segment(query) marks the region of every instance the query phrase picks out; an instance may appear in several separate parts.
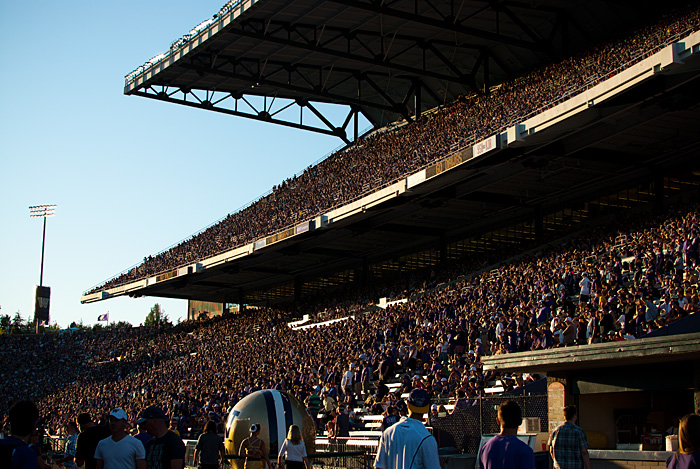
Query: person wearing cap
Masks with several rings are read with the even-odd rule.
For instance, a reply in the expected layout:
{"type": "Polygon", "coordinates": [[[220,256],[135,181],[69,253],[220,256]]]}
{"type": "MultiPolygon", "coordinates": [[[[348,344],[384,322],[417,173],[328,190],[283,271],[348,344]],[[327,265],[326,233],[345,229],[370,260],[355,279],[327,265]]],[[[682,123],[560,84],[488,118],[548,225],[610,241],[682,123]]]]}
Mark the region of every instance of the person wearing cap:
{"type": "Polygon", "coordinates": [[[99,441],[95,451],[96,469],[146,469],[145,454],[145,450],[143,444],[138,440],[126,433],[129,426],[128,418],[126,413],[123,409],[115,408],[109,415],[109,426],[111,433],[111,437],[99,441]]]}
{"type": "Polygon", "coordinates": [[[424,389],[413,389],[409,395],[407,401],[409,414],[383,432],[379,444],[375,460],[374,467],[381,469],[434,469],[440,467],[436,440],[428,431],[423,424],[423,415],[430,409],[430,396],[424,389]]]}
{"type": "Polygon", "coordinates": [[[255,423],[250,426],[250,436],[242,441],[239,450],[238,455],[246,458],[245,460],[244,469],[262,469],[266,466],[262,464],[265,463],[267,467],[271,469],[271,464],[265,442],[259,437],[261,430],[261,426],[259,423],[255,423]]]}
{"type": "Polygon", "coordinates": [[[518,438],[517,431],[522,421],[521,409],[516,402],[509,400],[499,405],[497,421],[501,429],[500,433],[489,440],[481,446],[477,457],[478,469],[534,469],[535,461],[533,449],[518,438]]]}
{"type": "Polygon", "coordinates": [[[75,462],[78,467],[85,466],[85,469],[96,469],[96,462],[94,456],[97,445],[100,440],[111,437],[111,431],[107,426],[101,425],[97,425],[93,422],[89,413],[82,413],[77,416],[77,421],[80,431],[76,443],[75,462]]]}
{"type": "Polygon", "coordinates": [[[168,429],[168,424],[169,420],[161,408],[154,406],[145,408],[137,422],[138,425],[143,424],[146,431],[153,436],[146,444],[145,452],[148,469],[181,469],[184,467],[185,445],[180,437],[168,429]]]}

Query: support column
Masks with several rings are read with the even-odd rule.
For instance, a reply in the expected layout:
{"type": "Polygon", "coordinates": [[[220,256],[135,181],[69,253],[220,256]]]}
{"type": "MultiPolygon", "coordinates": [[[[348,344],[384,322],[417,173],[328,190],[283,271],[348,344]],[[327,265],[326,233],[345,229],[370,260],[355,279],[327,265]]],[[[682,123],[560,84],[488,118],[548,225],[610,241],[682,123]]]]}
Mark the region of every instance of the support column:
{"type": "Polygon", "coordinates": [[[367,285],[369,283],[370,277],[370,269],[369,262],[367,258],[368,257],[363,257],[362,262],[362,277],[363,285],[367,285]]]}
{"type": "Polygon", "coordinates": [[[294,279],[294,300],[296,301],[300,301],[302,297],[302,290],[303,284],[302,277],[297,275],[294,279]]]}
{"type": "Polygon", "coordinates": [[[543,219],[541,210],[538,206],[535,211],[534,223],[535,225],[535,239],[537,244],[541,244],[543,237],[543,219]]]}
{"type": "Polygon", "coordinates": [[[414,104],[415,114],[414,118],[417,122],[421,117],[422,95],[422,89],[420,80],[416,80],[415,85],[414,104]]]}
{"type": "Polygon", "coordinates": [[[440,239],[439,251],[440,253],[440,261],[441,265],[446,263],[448,258],[447,247],[447,240],[445,235],[442,235],[440,239]]]}
{"type": "Polygon", "coordinates": [[[694,413],[700,414],[700,362],[696,361],[694,365],[694,413]]]}
{"type": "Polygon", "coordinates": [[[358,137],[359,131],[359,110],[355,108],[354,112],[353,127],[354,127],[353,132],[354,136],[353,141],[354,144],[357,144],[358,137]]]}
{"type": "Polygon", "coordinates": [[[484,79],[484,85],[483,93],[486,95],[490,94],[490,88],[491,84],[490,79],[490,66],[489,55],[488,51],[484,51],[483,71],[484,79]]]}
{"type": "Polygon", "coordinates": [[[652,212],[656,214],[657,213],[661,213],[664,207],[664,175],[659,171],[655,171],[653,177],[653,191],[652,212]]]}
{"type": "Polygon", "coordinates": [[[244,301],[244,293],[242,288],[239,288],[238,291],[238,298],[239,312],[243,312],[245,310],[244,301]]]}
{"type": "MultiPolygon", "coordinates": [[[[549,426],[547,430],[550,433],[560,425],[564,423],[563,409],[565,406],[574,404],[578,406],[578,402],[574,401],[577,396],[572,395],[571,382],[568,373],[551,373],[547,375],[548,415],[549,426]]],[[[579,419],[584,412],[578,408],[579,419]]]]}

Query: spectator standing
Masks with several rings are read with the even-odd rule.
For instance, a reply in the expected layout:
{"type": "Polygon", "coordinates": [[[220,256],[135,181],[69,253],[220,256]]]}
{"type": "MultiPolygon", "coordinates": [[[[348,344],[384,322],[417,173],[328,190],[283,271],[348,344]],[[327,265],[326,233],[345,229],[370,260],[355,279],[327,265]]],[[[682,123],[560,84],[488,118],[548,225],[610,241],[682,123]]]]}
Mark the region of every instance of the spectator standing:
{"type": "Polygon", "coordinates": [[[0,441],[0,465],[3,467],[12,467],[12,469],[37,469],[38,465],[36,454],[28,445],[29,438],[36,425],[39,415],[36,406],[33,402],[26,400],[16,402],[10,407],[9,411],[10,435],[0,441]]]}
{"type": "Polygon", "coordinates": [[[430,397],[427,391],[420,389],[413,389],[409,395],[407,400],[409,412],[408,416],[401,419],[397,424],[393,425],[383,432],[380,441],[374,464],[374,467],[381,469],[432,469],[440,467],[436,440],[428,431],[422,423],[423,415],[428,411],[430,404],[430,397]]]}
{"type": "Polygon", "coordinates": [[[137,424],[136,427],[138,431],[138,432],[134,437],[142,443],[144,448],[146,447],[146,443],[154,436],[147,432],[145,427],[141,424],[137,424]]]}
{"type": "Polygon", "coordinates": [[[96,425],[93,421],[89,413],[82,413],[77,416],[77,421],[80,431],[76,444],[75,462],[78,467],[85,465],[85,469],[96,469],[96,462],[94,457],[97,446],[100,441],[111,436],[111,430],[106,426],[100,425],[96,425]]]}
{"type": "Polygon", "coordinates": [[[149,440],[153,438],[153,436],[148,433],[145,429],[144,425],[142,424],[138,424],[137,427],[138,432],[134,437],[140,441],[141,441],[145,449],[146,444],[149,440]]]}
{"type": "Polygon", "coordinates": [[[217,469],[221,462],[225,461],[225,454],[223,442],[217,433],[217,425],[213,420],[209,420],[205,426],[204,431],[199,437],[195,447],[194,457],[193,459],[196,466],[199,457],[199,469],[217,469]]]}
{"type": "Polygon", "coordinates": [[[499,405],[497,421],[501,428],[501,432],[482,445],[479,451],[477,460],[479,469],[534,469],[534,451],[517,437],[517,430],[522,422],[522,411],[516,402],[509,400],[499,405]]]}
{"type": "Polygon", "coordinates": [[[312,394],[307,398],[305,402],[314,421],[316,428],[317,434],[319,430],[318,414],[320,410],[321,404],[321,399],[318,393],[319,389],[317,385],[313,390],[312,394]]]}
{"type": "Polygon", "coordinates": [[[592,290],[592,283],[588,277],[588,275],[585,271],[582,275],[582,279],[579,283],[580,289],[580,303],[587,304],[590,299],[592,290]]]}
{"type": "Polygon", "coordinates": [[[280,449],[278,459],[278,467],[292,469],[311,469],[311,464],[308,458],[304,442],[301,437],[301,431],[297,425],[291,425],[289,429],[288,434],[280,449]]]}
{"type": "Polygon", "coordinates": [[[115,408],[109,415],[109,426],[111,433],[111,437],[103,439],[99,442],[95,451],[95,457],[97,469],[146,469],[145,454],[145,450],[142,443],[126,433],[129,426],[128,418],[126,413],[123,409],[115,408]]]}
{"type": "Polygon", "coordinates": [[[700,415],[694,414],[688,414],[681,418],[679,423],[678,438],[679,444],[678,451],[667,459],[666,466],[669,469],[691,469],[700,468],[700,415]]]}
{"type": "Polygon", "coordinates": [[[349,416],[344,406],[342,404],[338,409],[337,414],[334,421],[335,425],[334,433],[336,437],[349,437],[349,431],[350,427],[349,420],[349,416]]]}
{"type": "Polygon", "coordinates": [[[66,425],[65,428],[68,435],[63,458],[60,458],[57,462],[58,467],[63,466],[67,468],[74,468],[78,466],[75,463],[75,456],[78,433],[77,423],[73,421],[69,421],[66,425]]]}
{"type": "Polygon", "coordinates": [[[590,461],[588,451],[589,445],[585,433],[580,427],[576,425],[577,417],[577,409],[573,404],[564,408],[565,423],[556,428],[552,434],[548,444],[555,468],[560,469],[590,469],[590,461]]]}
{"type": "Polygon", "coordinates": [[[168,429],[168,419],[161,408],[154,406],[150,406],[143,411],[137,424],[144,424],[145,429],[154,437],[146,443],[145,451],[146,461],[148,469],[180,469],[184,467],[185,446],[181,438],[168,429]]]}

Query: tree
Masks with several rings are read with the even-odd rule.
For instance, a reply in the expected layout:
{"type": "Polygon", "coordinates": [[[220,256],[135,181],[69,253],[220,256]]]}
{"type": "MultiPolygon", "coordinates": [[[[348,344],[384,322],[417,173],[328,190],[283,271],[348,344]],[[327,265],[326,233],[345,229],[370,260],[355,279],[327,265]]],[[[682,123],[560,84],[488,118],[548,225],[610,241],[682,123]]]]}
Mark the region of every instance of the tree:
{"type": "Polygon", "coordinates": [[[164,309],[160,304],[156,303],[151,309],[144,322],[144,326],[149,326],[166,324],[170,323],[169,319],[164,309]]]}
{"type": "Polygon", "coordinates": [[[110,324],[110,327],[120,329],[127,328],[129,329],[133,327],[132,324],[126,321],[118,321],[118,322],[110,324]]]}
{"type": "Polygon", "coordinates": [[[18,332],[24,327],[25,323],[19,311],[19,309],[15,314],[15,315],[12,321],[12,328],[13,330],[18,332]]]}

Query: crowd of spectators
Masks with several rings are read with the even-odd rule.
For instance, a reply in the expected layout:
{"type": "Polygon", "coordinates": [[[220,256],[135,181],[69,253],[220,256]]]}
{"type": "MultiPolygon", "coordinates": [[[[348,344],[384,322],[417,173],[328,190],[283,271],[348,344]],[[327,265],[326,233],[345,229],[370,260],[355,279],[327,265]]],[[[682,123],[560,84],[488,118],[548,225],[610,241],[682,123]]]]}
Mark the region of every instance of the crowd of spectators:
{"type": "Polygon", "coordinates": [[[700,211],[693,205],[653,217],[647,212],[618,219],[614,225],[600,226],[568,241],[541,246],[538,251],[476,272],[470,267],[441,269],[419,275],[415,281],[424,286],[405,298],[408,286],[387,285],[398,299],[407,299],[382,310],[359,297],[327,299],[324,307],[317,301],[316,312],[348,319],[327,325],[295,330],[287,325],[303,311],[291,307],[247,310],[243,313],[167,326],[18,337],[0,336],[0,409],[5,413],[11,401],[24,397],[37,400],[45,427],[53,434],[80,412],[91,412],[100,422],[114,406],[124,408],[131,418],[148,405],[161,405],[184,436],[190,428],[199,429],[210,419],[221,423],[240,398],[258,389],[280,389],[295,394],[302,402],[313,392],[344,405],[347,410],[364,405],[369,412],[382,413],[401,404],[400,395],[417,386],[427,389],[436,401],[459,400],[464,407],[497,383],[506,391],[535,380],[537,376],[483,372],[481,356],[635,338],[699,311],[698,278],[700,239],[700,211]],[[400,381],[400,387],[393,393],[385,383],[400,381]]]}
{"type": "Polygon", "coordinates": [[[700,10],[695,7],[659,18],[654,24],[641,27],[622,37],[617,37],[588,51],[533,71],[527,75],[503,83],[486,94],[465,96],[424,115],[418,121],[384,132],[376,132],[346,150],[334,153],[315,166],[273,188],[271,193],[174,247],[144,259],[143,263],[93,289],[89,293],[111,288],[198,261],[256,240],[285,228],[310,219],[334,207],[348,203],[412,173],[446,156],[456,150],[475,143],[586,90],[650,55],[669,43],[700,29],[700,10]]]}

